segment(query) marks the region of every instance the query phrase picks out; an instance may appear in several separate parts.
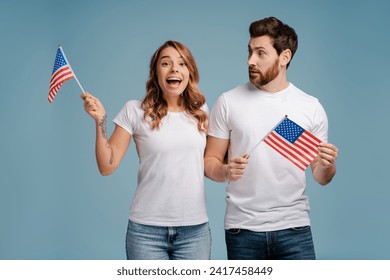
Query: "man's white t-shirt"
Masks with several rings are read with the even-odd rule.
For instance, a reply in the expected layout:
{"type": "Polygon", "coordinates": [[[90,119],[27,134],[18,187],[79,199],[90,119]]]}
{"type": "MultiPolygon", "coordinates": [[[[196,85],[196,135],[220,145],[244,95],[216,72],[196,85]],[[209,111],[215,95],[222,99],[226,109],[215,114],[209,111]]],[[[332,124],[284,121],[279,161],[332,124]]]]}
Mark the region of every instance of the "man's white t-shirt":
{"type": "MultiPolygon", "coordinates": [[[[295,227],[310,225],[308,198],[305,194],[306,182],[305,172],[300,169],[262,141],[250,155],[244,176],[236,181],[228,182],[226,199],[227,205],[225,219],[225,228],[241,228],[256,231],[272,231],[295,227]]],[[[249,82],[226,92],[219,97],[214,105],[210,115],[208,135],[223,139],[230,139],[228,157],[241,156],[251,151],[259,142],[286,115],[293,121],[323,141],[327,142],[328,123],[326,113],[317,99],[308,95],[290,83],[285,90],[275,93],[270,93],[259,90],[249,82]]]]}
{"type": "MultiPolygon", "coordinates": [[[[198,130],[196,120],[183,112],[169,112],[162,120],[159,128],[154,130],[144,121],[144,111],[141,107],[141,101],[128,101],[114,120],[115,124],[123,128],[133,136],[139,158],[138,185],[131,205],[130,220],[141,224],[157,226],[182,226],[202,224],[208,221],[204,184],[204,162],[203,158],[206,141],[206,135],[198,130]]],[[[207,105],[204,109],[207,113],[207,105]]]]}

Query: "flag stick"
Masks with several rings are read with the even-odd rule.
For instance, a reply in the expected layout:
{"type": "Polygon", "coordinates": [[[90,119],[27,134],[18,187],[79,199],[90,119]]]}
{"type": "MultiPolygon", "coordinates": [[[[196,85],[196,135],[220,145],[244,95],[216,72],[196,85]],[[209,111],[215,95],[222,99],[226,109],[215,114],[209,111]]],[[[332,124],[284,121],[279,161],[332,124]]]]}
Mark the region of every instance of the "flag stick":
{"type": "Polygon", "coordinates": [[[265,136],[251,149],[249,153],[245,154],[248,155],[245,157],[249,158],[250,155],[264,139],[278,126],[289,116],[287,115],[286,115],[282,118],[283,119],[279,121],[265,136]]]}
{"type": "Polygon", "coordinates": [[[82,91],[83,94],[85,92],[78,79],[77,78],[77,77],[71,66],[71,65],[68,60],[66,56],[64,51],[63,50],[61,45],[59,45],[59,49],[60,48],[63,55],[68,64],[72,71],[75,79],[77,83],[82,91]]]}

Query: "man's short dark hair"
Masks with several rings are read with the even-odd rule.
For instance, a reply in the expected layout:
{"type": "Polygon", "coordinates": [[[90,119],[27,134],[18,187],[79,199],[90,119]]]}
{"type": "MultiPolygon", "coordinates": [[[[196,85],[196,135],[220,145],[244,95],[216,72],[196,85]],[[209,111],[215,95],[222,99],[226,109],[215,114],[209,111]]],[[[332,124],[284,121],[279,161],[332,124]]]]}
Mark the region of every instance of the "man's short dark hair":
{"type": "MultiPolygon", "coordinates": [[[[249,28],[250,37],[254,38],[267,35],[271,38],[273,42],[273,46],[279,55],[286,49],[290,49],[291,53],[291,61],[298,47],[298,37],[294,29],[289,26],[278,19],[274,17],[269,17],[256,21],[252,22],[249,28]]],[[[287,67],[288,69],[289,64],[288,62],[287,67]]]]}

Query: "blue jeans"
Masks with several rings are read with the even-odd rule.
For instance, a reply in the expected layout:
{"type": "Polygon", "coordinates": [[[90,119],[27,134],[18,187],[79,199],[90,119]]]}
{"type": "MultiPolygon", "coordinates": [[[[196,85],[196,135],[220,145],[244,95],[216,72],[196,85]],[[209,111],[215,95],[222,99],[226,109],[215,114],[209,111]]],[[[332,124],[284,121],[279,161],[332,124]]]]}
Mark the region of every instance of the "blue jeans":
{"type": "Polygon", "coordinates": [[[243,229],[231,229],[225,230],[225,238],[227,247],[228,257],[229,260],[298,260],[315,260],[315,251],[310,226],[303,226],[305,227],[300,227],[268,232],[255,232],[243,229]]]}
{"type": "Polygon", "coordinates": [[[143,225],[133,222],[129,220],[126,239],[126,251],[128,260],[208,260],[211,256],[211,234],[208,223],[191,226],[167,227],[143,225]]]}

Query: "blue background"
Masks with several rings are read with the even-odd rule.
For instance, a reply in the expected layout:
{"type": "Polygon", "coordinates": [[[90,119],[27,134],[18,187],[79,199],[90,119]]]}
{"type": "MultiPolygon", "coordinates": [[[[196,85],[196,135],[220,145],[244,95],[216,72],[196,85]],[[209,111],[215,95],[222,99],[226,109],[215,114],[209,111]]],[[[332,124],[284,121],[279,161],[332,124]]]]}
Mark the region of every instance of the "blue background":
{"type": "MultiPolygon", "coordinates": [[[[125,259],[125,235],[130,202],[135,189],[138,160],[133,142],[118,170],[111,176],[103,177],[98,173],[94,153],[95,124],[84,111],[77,84],[74,79],[64,84],[52,104],[47,103],[47,93],[57,45],[61,43],[76,74],[84,88],[101,99],[111,120],[128,99],[140,99],[144,96],[150,58],[156,48],[169,39],[181,41],[190,48],[197,62],[201,76],[200,88],[206,96],[210,109],[220,93],[247,81],[247,58],[248,26],[252,21],[274,15],[294,27],[299,36],[299,47],[288,72],[288,79],[303,90],[319,99],[327,111],[330,125],[329,141],[339,147],[338,171],[333,181],[325,188],[315,183],[309,174],[307,191],[310,197],[313,232],[318,259],[390,259],[390,204],[388,139],[390,114],[389,105],[390,17],[388,1],[262,1],[258,0],[222,1],[199,0],[195,1],[27,1],[0,0],[1,65],[0,70],[1,88],[0,111],[1,129],[0,192],[0,259],[125,259]]],[[[225,185],[206,180],[208,208],[213,239],[212,259],[226,259],[223,220],[225,205],[225,185]]],[[[110,134],[114,126],[109,123],[110,134]]]]}

